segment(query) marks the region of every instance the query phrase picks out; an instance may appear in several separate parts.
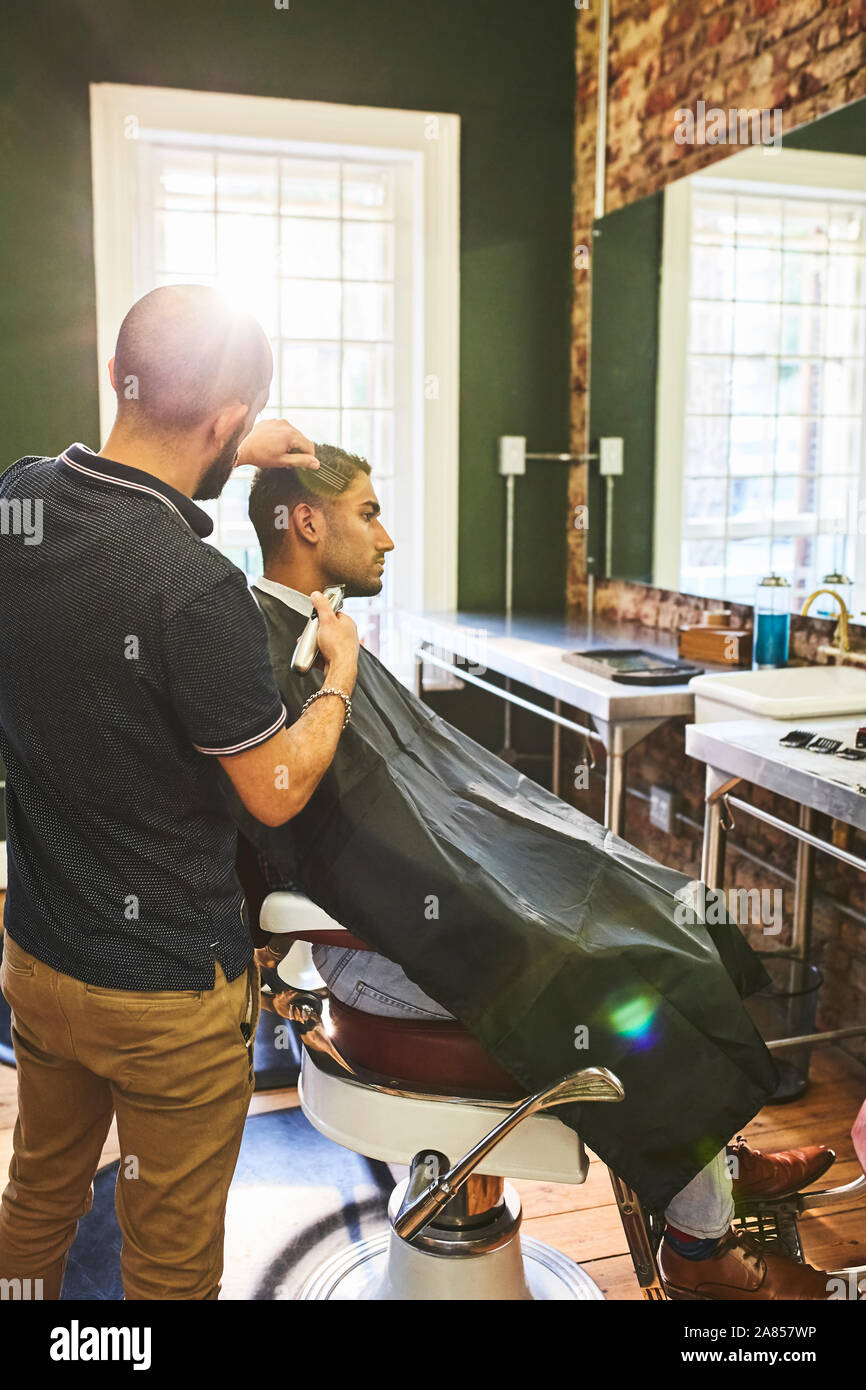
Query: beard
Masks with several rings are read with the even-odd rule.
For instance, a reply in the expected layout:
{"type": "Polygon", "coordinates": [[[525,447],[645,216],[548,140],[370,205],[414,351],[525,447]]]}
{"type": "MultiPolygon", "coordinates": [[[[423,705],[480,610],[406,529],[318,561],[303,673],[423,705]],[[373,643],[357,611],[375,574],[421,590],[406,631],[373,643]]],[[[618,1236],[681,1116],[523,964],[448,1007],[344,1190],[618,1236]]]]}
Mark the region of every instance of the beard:
{"type": "Polygon", "coordinates": [[[377,596],[383,590],[383,576],[378,571],[374,562],[382,557],[375,554],[364,561],[359,556],[357,539],[344,537],[339,527],[339,518],[328,517],[327,552],[322,556],[324,573],[328,576],[328,583],[345,585],[345,598],[367,598],[377,596]]]}
{"type": "Polygon", "coordinates": [[[200,479],[193,494],[193,500],[213,500],[219,497],[234,468],[234,460],[243,431],[239,429],[216,458],[211,462],[200,479]]]}
{"type": "Polygon", "coordinates": [[[364,580],[347,579],[338,581],[346,585],[345,598],[364,598],[377,596],[383,589],[383,578],[377,577],[376,579],[364,580]]]}

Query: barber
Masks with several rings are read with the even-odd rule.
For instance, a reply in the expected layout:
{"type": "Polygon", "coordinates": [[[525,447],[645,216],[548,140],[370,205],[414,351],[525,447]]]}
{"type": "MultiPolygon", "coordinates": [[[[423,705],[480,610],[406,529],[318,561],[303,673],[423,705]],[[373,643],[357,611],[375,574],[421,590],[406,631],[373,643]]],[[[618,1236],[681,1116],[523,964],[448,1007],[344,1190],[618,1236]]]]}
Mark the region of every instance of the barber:
{"type": "Polygon", "coordinates": [[[230,311],[213,289],[189,286],[156,289],[132,306],[121,327],[110,372],[118,403],[115,424],[99,455],[76,443],[56,458],[24,457],[0,476],[6,515],[40,516],[41,531],[0,536],[0,753],[7,769],[8,870],[1,988],[11,1006],[19,1082],[19,1115],[8,1182],[0,1206],[0,1279],[41,1280],[44,1298],[59,1299],[68,1249],[92,1198],[92,1183],[112,1118],[116,1116],[121,1158],[116,1193],[126,1299],[215,1299],[221,1282],[225,1204],[253,1088],[252,1042],[258,1017],[259,985],[242,893],[234,871],[235,830],[219,780],[227,775],[250,814],[272,827],[302,810],[334,756],[356,676],[358,634],[352,619],[316,599],[327,690],[290,728],[271,669],[264,622],[241,571],[209,544],[213,521],[194,501],[218,497],[236,462],[316,468],[312,444],[283,420],[250,427],[268,399],[272,368],[270,345],[256,320],[230,311]]]}

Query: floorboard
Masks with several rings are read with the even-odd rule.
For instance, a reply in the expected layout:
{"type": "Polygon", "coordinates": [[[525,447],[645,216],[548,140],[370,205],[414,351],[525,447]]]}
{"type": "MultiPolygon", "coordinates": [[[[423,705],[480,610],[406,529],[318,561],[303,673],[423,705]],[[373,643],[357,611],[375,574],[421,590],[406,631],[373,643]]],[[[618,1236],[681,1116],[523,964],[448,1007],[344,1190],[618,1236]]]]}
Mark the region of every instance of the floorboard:
{"type": "MultiPolygon", "coordinates": [[[[549,1243],[581,1263],[610,1300],[633,1300],[641,1297],[632,1268],[606,1168],[593,1156],[585,1184],[568,1186],[551,1183],[515,1182],[523,1203],[525,1233],[549,1243]]],[[[747,1127],[747,1137],[754,1146],[768,1150],[818,1142],[828,1143],[837,1150],[837,1161],[819,1186],[838,1185],[853,1180],[860,1172],[849,1133],[866,1091],[866,1068],[838,1048],[817,1049],[813,1056],[810,1088],[802,1099],[784,1106],[765,1107],[747,1127]]],[[[808,1213],[801,1219],[800,1230],[806,1258],[811,1264],[828,1269],[866,1263],[866,1199],[846,1206],[808,1213]]],[[[0,1171],[6,1172],[11,1155],[14,1123],[17,1111],[15,1070],[0,1065],[0,1171]]],[[[253,1098],[251,1114],[299,1104],[296,1089],[266,1092],[253,1098]]],[[[113,1125],[102,1156],[105,1164],[118,1157],[117,1136],[113,1125]]]]}

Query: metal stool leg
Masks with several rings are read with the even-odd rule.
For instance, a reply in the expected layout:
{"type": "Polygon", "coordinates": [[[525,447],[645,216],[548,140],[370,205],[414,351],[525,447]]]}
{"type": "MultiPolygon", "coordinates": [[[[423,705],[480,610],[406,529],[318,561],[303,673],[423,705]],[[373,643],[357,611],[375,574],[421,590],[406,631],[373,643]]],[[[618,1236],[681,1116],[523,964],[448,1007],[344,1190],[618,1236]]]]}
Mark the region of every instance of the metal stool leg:
{"type": "Polygon", "coordinates": [[[608,1170],[614,1194],[637,1278],[644,1299],[651,1301],[667,1301],[656,1258],[658,1242],[651,1229],[650,1220],[635,1192],[609,1168],[608,1170]]]}

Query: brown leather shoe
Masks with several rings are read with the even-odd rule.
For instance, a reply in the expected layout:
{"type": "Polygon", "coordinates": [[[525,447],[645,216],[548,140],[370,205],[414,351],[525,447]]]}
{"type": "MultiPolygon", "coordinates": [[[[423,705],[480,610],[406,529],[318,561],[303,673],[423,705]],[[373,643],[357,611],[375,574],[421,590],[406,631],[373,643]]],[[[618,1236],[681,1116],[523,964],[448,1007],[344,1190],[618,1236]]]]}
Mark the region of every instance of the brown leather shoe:
{"type": "Polygon", "coordinates": [[[738,1136],[736,1142],[728,1147],[729,1161],[732,1157],[733,1195],[735,1200],[777,1199],[793,1195],[820,1179],[835,1160],[835,1151],[823,1144],[766,1154],[750,1147],[743,1136],[738,1136]]]}
{"type": "Polygon", "coordinates": [[[731,1230],[723,1239],[715,1255],[701,1261],[689,1261],[674,1251],[667,1240],[663,1240],[659,1253],[659,1264],[667,1295],[673,1300],[708,1300],[731,1301],[762,1300],[826,1300],[830,1298],[828,1273],[775,1254],[763,1248],[744,1232],[731,1230]]]}

